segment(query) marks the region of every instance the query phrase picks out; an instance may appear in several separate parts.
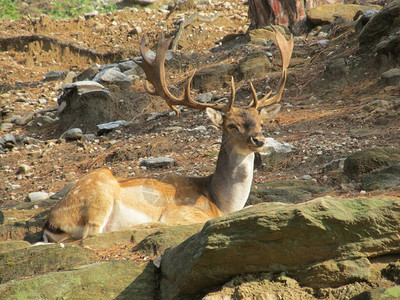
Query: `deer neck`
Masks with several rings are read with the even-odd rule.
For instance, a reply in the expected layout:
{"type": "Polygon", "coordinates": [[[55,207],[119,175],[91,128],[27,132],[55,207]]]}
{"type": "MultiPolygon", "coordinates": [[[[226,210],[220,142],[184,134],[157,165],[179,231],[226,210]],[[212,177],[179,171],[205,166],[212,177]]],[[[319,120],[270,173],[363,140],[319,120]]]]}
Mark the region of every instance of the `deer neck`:
{"type": "Polygon", "coordinates": [[[211,178],[210,193],[213,200],[222,213],[226,214],[232,212],[237,211],[243,208],[248,198],[250,191],[253,177],[254,159],[254,153],[251,151],[240,151],[224,132],[222,139],[222,143],[218,158],[215,172],[211,178]]]}

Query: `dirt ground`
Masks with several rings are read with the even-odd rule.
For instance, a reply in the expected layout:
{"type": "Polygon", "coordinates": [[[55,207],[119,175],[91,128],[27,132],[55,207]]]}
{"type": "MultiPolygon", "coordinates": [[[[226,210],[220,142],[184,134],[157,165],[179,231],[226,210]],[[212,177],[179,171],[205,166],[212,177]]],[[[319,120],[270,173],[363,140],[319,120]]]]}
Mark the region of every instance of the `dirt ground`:
{"type": "MultiPolygon", "coordinates": [[[[237,0],[198,7],[197,10],[178,10],[169,15],[167,11],[152,9],[140,10],[133,8],[104,15],[65,20],[53,20],[46,16],[35,18],[28,15],[19,21],[0,21],[0,29],[3,46],[0,50],[0,83],[19,87],[0,94],[2,120],[13,115],[23,116],[30,112],[55,108],[62,81],[43,82],[44,75],[50,71],[74,71],[78,73],[96,63],[103,64],[111,62],[83,54],[65,50],[65,44],[109,54],[117,54],[124,59],[138,56],[140,37],[134,30],[141,29],[146,35],[150,46],[154,45],[163,31],[170,35],[176,29],[178,20],[186,19],[194,13],[204,14],[209,19],[199,20],[186,28],[178,48],[184,51],[207,51],[218,45],[220,40],[229,34],[243,33],[248,29],[247,8],[245,1],[237,0]],[[33,46],[7,49],[5,39],[33,35],[37,37],[46,36],[57,40],[58,47],[46,47],[46,43],[34,43],[33,46]]],[[[256,170],[254,183],[292,178],[301,178],[305,175],[310,175],[322,184],[335,186],[337,193],[355,195],[360,193],[359,188],[341,180],[340,169],[327,174],[321,171],[324,164],[337,159],[342,159],[355,151],[375,146],[395,146],[399,144],[399,127],[400,119],[396,110],[400,90],[395,88],[385,89],[376,86],[376,75],[368,75],[357,83],[332,87],[320,80],[330,58],[327,54],[334,49],[347,56],[358,55],[357,46],[345,37],[335,37],[328,48],[320,48],[310,45],[320,38],[302,36],[295,39],[296,44],[280,114],[275,121],[264,128],[266,135],[295,146],[292,157],[272,170],[256,170]],[[369,108],[371,103],[382,100],[389,102],[386,106],[369,108]]],[[[26,145],[19,143],[13,150],[0,152],[0,208],[5,208],[26,200],[28,193],[40,191],[55,193],[68,183],[78,179],[91,170],[101,167],[108,167],[118,176],[156,176],[162,173],[175,173],[193,175],[203,175],[212,173],[219,147],[220,137],[219,131],[211,129],[205,132],[196,129],[200,124],[210,128],[210,123],[203,113],[184,110],[180,118],[170,115],[156,120],[146,121],[151,112],[168,110],[166,105],[149,97],[150,106],[140,114],[132,117],[134,125],[93,140],[67,143],[54,134],[56,125],[44,126],[16,126],[0,133],[11,133],[21,139],[26,136],[43,141],[26,145]],[[167,170],[148,170],[139,166],[143,158],[167,156],[176,159],[177,165],[167,170]]],[[[266,89],[268,80],[255,80],[255,86],[261,90],[266,89]]],[[[245,86],[247,82],[239,82],[238,87],[245,86]]],[[[137,85],[134,89],[143,90],[142,85],[137,85]]],[[[54,113],[38,113],[55,117],[54,113]]],[[[387,193],[400,194],[396,189],[387,193]]],[[[227,91],[214,91],[220,94],[227,91]]]]}
{"type": "MultiPolygon", "coordinates": [[[[131,58],[139,55],[140,36],[134,31],[141,30],[146,34],[149,47],[153,47],[162,32],[170,34],[176,30],[179,20],[187,19],[194,13],[204,14],[207,18],[197,21],[185,29],[178,50],[204,52],[218,45],[224,36],[246,32],[248,25],[246,0],[232,0],[199,7],[195,10],[178,10],[169,15],[167,11],[155,9],[127,9],[105,15],[66,20],[53,20],[46,16],[37,17],[27,11],[25,17],[18,21],[0,20],[0,123],[14,115],[24,116],[36,111],[35,121],[45,116],[56,117],[56,113],[45,111],[57,107],[57,99],[62,87],[63,81],[42,81],[48,71],[74,71],[79,73],[96,63],[102,64],[111,63],[112,57],[131,58]],[[33,35],[38,40],[50,39],[55,43],[37,42],[28,47],[18,45],[18,41],[33,35]],[[89,56],[90,51],[104,53],[103,58],[89,56]],[[2,89],[7,85],[14,86],[12,90],[2,89]],[[85,49],[89,51],[71,51],[67,49],[85,49]]],[[[275,121],[264,126],[265,135],[294,146],[292,156],[272,168],[255,171],[254,184],[282,179],[313,178],[323,185],[332,186],[335,193],[343,196],[372,195],[378,193],[361,191],[359,185],[344,178],[341,168],[326,170],[325,166],[336,160],[342,160],[355,151],[376,146],[398,147],[400,140],[400,89],[395,87],[380,87],[376,84],[381,72],[373,64],[354,81],[345,82],[340,78],[328,82],[323,80],[323,74],[328,64],[337,56],[361,57],[354,32],[329,36],[331,41],[327,47],[316,47],[313,43],[326,37],[301,36],[295,38],[295,49],[282,102],[283,108],[275,121]]],[[[26,200],[30,192],[56,193],[68,183],[76,181],[92,170],[102,167],[110,168],[117,177],[157,176],[163,174],[207,175],[213,171],[220,145],[220,133],[212,127],[205,114],[184,109],[180,117],[170,114],[148,122],[151,112],[168,112],[168,107],[160,100],[148,96],[145,110],[129,119],[134,125],[88,141],[64,142],[55,134],[57,124],[39,124],[35,122],[1,131],[0,136],[11,132],[18,140],[28,137],[35,140],[27,144],[20,142],[11,150],[0,150],[0,209],[6,209],[26,200]],[[173,157],[177,164],[169,169],[147,169],[140,166],[141,159],[162,156],[173,157]],[[208,130],[203,132],[199,126],[205,126],[208,130]]],[[[128,244],[96,253],[103,259],[130,259],[144,262],[152,258],[139,256],[131,251],[133,244],[128,244]]],[[[266,78],[253,81],[258,91],[267,92],[270,80],[266,73],[266,78]]],[[[248,82],[237,82],[239,89],[248,91],[248,82]]],[[[400,196],[400,188],[393,188],[385,193],[400,196]]],[[[214,94],[225,95],[228,90],[217,90],[214,94]]],[[[236,292],[246,295],[246,285],[236,292]]],[[[228,283],[223,293],[229,294],[231,288],[228,283]]],[[[346,287],[338,291],[345,299],[346,287]]],[[[132,89],[143,90],[142,84],[137,84],[132,89]]],[[[237,59],[233,54],[227,61],[237,59]]],[[[299,292],[296,285],[292,291],[299,292]]],[[[335,295],[330,291],[326,294],[335,295]]]]}

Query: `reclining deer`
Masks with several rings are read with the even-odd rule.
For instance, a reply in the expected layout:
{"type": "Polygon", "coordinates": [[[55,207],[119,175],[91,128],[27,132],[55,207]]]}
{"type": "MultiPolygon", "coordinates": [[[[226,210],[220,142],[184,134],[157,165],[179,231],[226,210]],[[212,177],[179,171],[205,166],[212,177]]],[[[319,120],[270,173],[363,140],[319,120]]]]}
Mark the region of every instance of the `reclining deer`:
{"type": "Polygon", "coordinates": [[[261,123],[274,117],[280,110],[279,104],[286,80],[286,73],[292,53],[293,45],[292,36],[288,41],[276,30],[276,41],[281,54],[283,63],[280,83],[276,94],[270,98],[270,93],[259,100],[252,84],[250,84],[253,100],[249,106],[242,108],[234,107],[235,89],[233,78],[231,85],[231,96],[228,104],[199,103],[192,98],[190,89],[191,77],[187,82],[184,92],[179,98],[169,92],[166,84],[164,64],[167,51],[171,39],[161,38],[157,45],[156,58],[152,62],[145,54],[145,40],[143,36],[140,48],[142,60],[136,62],[143,68],[147,80],[153,85],[152,90],[146,81],[145,88],[150,94],[161,96],[177,114],[176,105],[186,106],[194,109],[205,110],[211,122],[222,131],[222,142],[214,173],[206,177],[193,177],[173,176],[157,178],[115,178],[109,169],[101,169],[94,171],[83,178],[70,191],[50,212],[44,226],[43,237],[45,242],[56,242],[67,239],[81,239],[98,233],[114,231],[140,224],[157,222],[169,225],[200,223],[242,209],[249,195],[253,177],[254,152],[261,151],[266,141],[261,132],[261,123]]]}

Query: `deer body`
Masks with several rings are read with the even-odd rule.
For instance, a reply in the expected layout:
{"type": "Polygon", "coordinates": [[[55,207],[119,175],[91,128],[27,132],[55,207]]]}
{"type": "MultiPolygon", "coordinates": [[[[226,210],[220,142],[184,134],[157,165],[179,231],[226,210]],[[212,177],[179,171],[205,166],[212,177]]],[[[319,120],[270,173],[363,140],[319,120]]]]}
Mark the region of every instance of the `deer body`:
{"type": "MultiPolygon", "coordinates": [[[[160,223],[168,225],[179,225],[204,222],[208,220],[243,208],[249,195],[253,177],[254,153],[248,146],[247,150],[234,144],[232,138],[226,137],[227,133],[224,133],[215,171],[212,175],[205,177],[195,177],[171,176],[158,178],[116,179],[108,169],[99,169],[87,175],[75,185],[62,201],[57,204],[49,214],[44,231],[45,241],[59,241],[69,234],[71,238],[76,239],[84,238],[97,233],[114,231],[140,224],[151,223],[160,223]]],[[[263,146],[263,138],[259,137],[259,146],[263,146]]]]}
{"type": "Polygon", "coordinates": [[[109,170],[103,169],[97,170],[85,176],[50,212],[44,224],[43,240],[57,242],[66,238],[81,239],[97,233],[114,231],[144,223],[160,223],[171,225],[198,223],[242,209],[249,195],[253,178],[254,154],[262,149],[265,143],[265,138],[261,132],[262,123],[272,118],[278,113],[280,108],[278,104],[270,105],[280,100],[286,78],[286,69],[289,64],[293,43],[291,38],[288,42],[281,34],[277,33],[277,41],[283,60],[282,78],[277,94],[271,98],[267,95],[259,101],[252,85],[251,86],[254,100],[251,107],[239,108],[233,107],[235,92],[234,82],[232,78],[232,93],[230,101],[226,105],[195,102],[190,93],[190,80],[182,97],[178,98],[169,93],[165,83],[164,62],[167,49],[170,41],[161,39],[157,47],[157,54],[154,63],[145,56],[144,40],[142,40],[141,50],[143,61],[138,63],[144,70],[147,78],[154,87],[154,91],[145,86],[149,93],[159,95],[177,112],[175,105],[184,105],[192,108],[205,110],[209,118],[222,132],[222,143],[214,173],[206,177],[193,177],[175,176],[156,178],[116,179],[109,170]]]}

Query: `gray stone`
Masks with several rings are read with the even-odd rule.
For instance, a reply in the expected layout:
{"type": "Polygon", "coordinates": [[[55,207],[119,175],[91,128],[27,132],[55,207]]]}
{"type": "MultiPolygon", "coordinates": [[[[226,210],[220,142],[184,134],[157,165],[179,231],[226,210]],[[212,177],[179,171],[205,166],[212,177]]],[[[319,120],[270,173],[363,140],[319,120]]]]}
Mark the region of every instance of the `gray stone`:
{"type": "MultiPolygon", "coordinates": [[[[64,85],[63,90],[64,88],[64,92],[68,92],[69,90],[76,89],[79,94],[81,94],[87,92],[101,90],[105,89],[105,87],[99,83],[94,81],[77,81],[71,84],[64,85]]],[[[62,95],[58,100],[59,102],[57,103],[61,104],[59,100],[62,99],[62,95]]]]}
{"type": "Polygon", "coordinates": [[[78,75],[74,72],[73,71],[69,71],[65,77],[63,82],[65,86],[67,84],[72,84],[74,80],[77,76],[78,75]]]}
{"type": "Polygon", "coordinates": [[[47,73],[46,72],[44,79],[44,81],[50,81],[63,80],[65,78],[66,74],[64,71],[51,71],[47,73]]]}
{"type": "Polygon", "coordinates": [[[174,166],[176,163],[174,159],[165,157],[162,157],[158,158],[154,158],[148,159],[141,161],[141,166],[144,166],[150,168],[168,168],[174,166]]]}
{"type": "Polygon", "coordinates": [[[137,65],[134,61],[130,60],[129,60],[122,62],[118,63],[118,66],[121,72],[124,72],[131,69],[135,68],[137,65]]]}
{"type": "Polygon", "coordinates": [[[144,77],[144,72],[142,68],[138,65],[136,64],[134,67],[124,72],[125,75],[130,77],[144,77]]]}
{"type": "Polygon", "coordinates": [[[75,77],[74,81],[78,81],[77,82],[86,80],[91,78],[95,76],[94,75],[98,73],[100,65],[96,64],[88,68],[81,73],[75,77]]]}
{"type": "Polygon", "coordinates": [[[1,123],[0,127],[0,131],[8,131],[12,129],[14,125],[12,123],[4,122],[6,123],[1,123]]]}
{"type": "Polygon", "coordinates": [[[98,15],[100,13],[96,10],[95,10],[91,12],[89,12],[84,14],[84,16],[86,20],[94,17],[98,15]]]}
{"type": "Polygon", "coordinates": [[[195,101],[203,103],[210,103],[212,101],[213,97],[213,93],[209,92],[208,93],[204,93],[200,94],[195,97],[195,101]]]}
{"type": "Polygon", "coordinates": [[[10,143],[15,145],[16,143],[16,139],[14,135],[12,134],[4,134],[2,137],[2,141],[3,139],[4,143],[10,143]]]}
{"type": "Polygon", "coordinates": [[[392,86],[399,85],[400,81],[400,69],[398,68],[393,68],[383,73],[381,77],[379,79],[379,84],[382,86],[392,86]]]}
{"type": "Polygon", "coordinates": [[[255,162],[255,166],[257,169],[268,170],[273,170],[279,167],[282,162],[286,161],[291,154],[293,150],[293,145],[286,143],[282,143],[272,138],[266,138],[266,143],[264,148],[261,152],[256,154],[255,162]]]}
{"type": "Polygon", "coordinates": [[[117,70],[119,70],[118,63],[113,63],[111,64],[103,65],[99,67],[99,71],[102,72],[106,70],[112,69],[117,70]]]}
{"type": "Polygon", "coordinates": [[[58,98],[59,107],[58,111],[59,115],[59,123],[58,132],[61,134],[73,126],[78,127],[85,131],[96,131],[96,125],[100,123],[112,121],[117,113],[116,108],[112,108],[116,101],[111,96],[110,92],[102,88],[104,87],[98,83],[90,81],[77,82],[64,88],[63,94],[58,98]]]}
{"type": "Polygon", "coordinates": [[[49,198],[49,194],[45,192],[32,192],[28,194],[28,200],[32,202],[47,199],[49,198]]]}
{"type": "Polygon", "coordinates": [[[35,115],[35,112],[33,111],[31,111],[27,113],[19,119],[14,122],[18,125],[23,125],[21,126],[25,125],[33,119],[35,115]]]}
{"type": "Polygon", "coordinates": [[[291,153],[293,150],[293,145],[283,142],[283,143],[276,140],[272,138],[266,138],[266,143],[264,147],[266,149],[262,151],[264,152],[259,152],[263,155],[268,155],[272,153],[272,152],[283,153],[291,153]]]}
{"type": "Polygon", "coordinates": [[[83,135],[82,130],[79,128],[71,128],[62,134],[60,138],[62,138],[66,140],[67,141],[72,141],[81,140],[83,135]]]}
{"type": "Polygon", "coordinates": [[[97,133],[98,135],[102,135],[106,133],[110,132],[122,126],[126,127],[131,125],[133,123],[123,120],[119,120],[117,121],[110,122],[108,123],[98,124],[97,127],[97,133]]]}
{"type": "Polygon", "coordinates": [[[131,89],[131,86],[132,82],[130,78],[124,74],[119,71],[119,68],[110,68],[97,74],[94,78],[94,81],[107,85],[115,85],[119,86],[122,90],[127,90],[131,89]]]}
{"type": "Polygon", "coordinates": [[[400,241],[397,236],[400,223],[400,200],[396,198],[386,198],[380,197],[347,199],[343,198],[324,197],[300,204],[262,203],[207,222],[201,232],[189,238],[181,244],[165,251],[161,263],[162,278],[161,285],[161,294],[164,299],[174,299],[184,295],[188,296],[196,294],[207,288],[224,283],[236,275],[247,273],[270,272],[278,273],[283,272],[297,280],[300,284],[312,287],[335,286],[342,285],[356,281],[363,281],[371,279],[372,273],[371,264],[367,258],[397,253],[400,246],[400,241]]]}
{"type": "Polygon", "coordinates": [[[6,134],[1,137],[0,138],[0,144],[3,148],[12,149],[16,146],[16,139],[14,135],[12,134],[6,134]]]}

